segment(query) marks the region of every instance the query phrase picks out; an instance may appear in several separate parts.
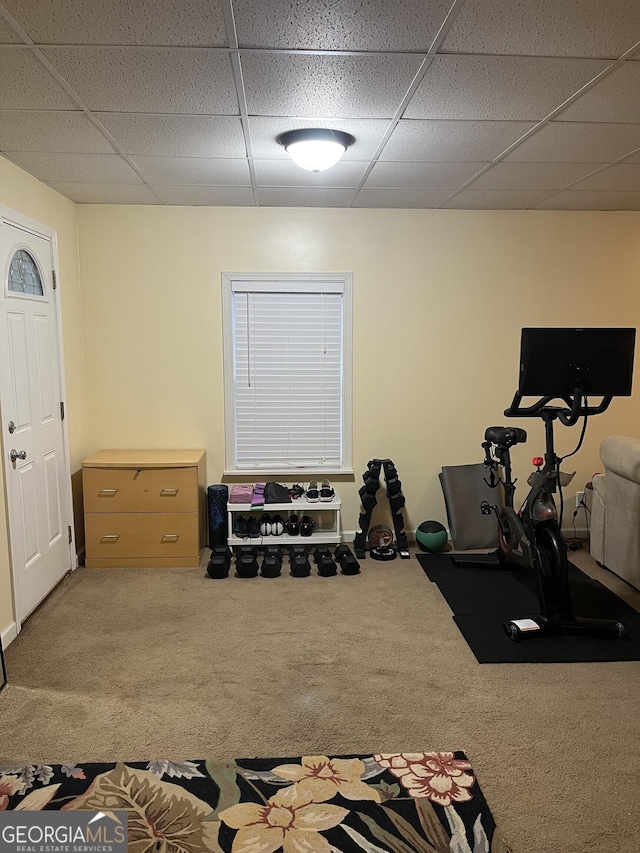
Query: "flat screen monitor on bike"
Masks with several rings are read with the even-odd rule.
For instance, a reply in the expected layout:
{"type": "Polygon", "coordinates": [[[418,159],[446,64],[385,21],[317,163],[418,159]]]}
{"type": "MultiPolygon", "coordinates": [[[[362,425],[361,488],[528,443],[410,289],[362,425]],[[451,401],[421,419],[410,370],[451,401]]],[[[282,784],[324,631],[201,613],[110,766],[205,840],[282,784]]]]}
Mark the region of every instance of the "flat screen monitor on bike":
{"type": "Polygon", "coordinates": [[[574,395],[578,383],[583,389],[583,394],[594,397],[631,396],[636,328],[523,328],[521,338],[520,370],[518,395],[529,396],[566,398],[574,395]]]}

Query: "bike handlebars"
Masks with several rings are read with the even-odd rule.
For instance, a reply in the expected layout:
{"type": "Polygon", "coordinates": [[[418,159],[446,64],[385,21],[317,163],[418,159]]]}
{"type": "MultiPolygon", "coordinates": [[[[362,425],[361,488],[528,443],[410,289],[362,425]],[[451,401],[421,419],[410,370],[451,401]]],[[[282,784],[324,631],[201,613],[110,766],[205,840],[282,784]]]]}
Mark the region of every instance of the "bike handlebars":
{"type": "Polygon", "coordinates": [[[597,406],[590,406],[582,402],[584,395],[581,388],[575,388],[573,394],[566,397],[559,398],[551,396],[542,397],[536,402],[529,406],[521,406],[523,394],[517,390],[511,404],[504,412],[505,417],[531,417],[542,416],[543,411],[559,419],[564,425],[569,426],[575,425],[580,417],[594,415],[602,413],[607,409],[613,399],[613,395],[605,396],[597,406]],[[566,404],[566,408],[548,405],[555,399],[562,399],[566,404]]]}

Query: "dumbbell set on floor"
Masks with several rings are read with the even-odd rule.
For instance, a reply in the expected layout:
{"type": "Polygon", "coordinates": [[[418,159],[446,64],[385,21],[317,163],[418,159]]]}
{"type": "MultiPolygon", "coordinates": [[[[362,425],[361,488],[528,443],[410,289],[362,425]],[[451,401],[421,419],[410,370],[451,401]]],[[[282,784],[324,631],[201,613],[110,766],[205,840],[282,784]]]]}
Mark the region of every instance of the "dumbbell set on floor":
{"type": "MultiPolygon", "coordinates": [[[[254,578],[259,575],[266,578],[274,578],[281,575],[284,561],[284,549],[279,546],[266,546],[261,555],[259,547],[247,545],[231,548],[227,546],[217,546],[213,549],[206,573],[213,579],[227,578],[235,560],[235,575],[240,578],[254,578]]],[[[332,553],[328,546],[317,546],[311,554],[307,547],[295,545],[288,548],[288,565],[290,575],[294,577],[308,577],[312,570],[311,560],[316,565],[318,575],[325,577],[335,576],[339,571],[345,575],[354,575],[360,573],[360,566],[348,545],[338,545],[332,553]]]]}

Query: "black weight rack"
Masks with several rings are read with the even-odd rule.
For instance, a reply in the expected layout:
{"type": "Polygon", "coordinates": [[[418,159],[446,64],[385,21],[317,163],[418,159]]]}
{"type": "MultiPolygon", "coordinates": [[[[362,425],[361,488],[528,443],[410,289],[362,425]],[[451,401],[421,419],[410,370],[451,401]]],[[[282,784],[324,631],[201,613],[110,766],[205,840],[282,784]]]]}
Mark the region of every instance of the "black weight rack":
{"type": "Polygon", "coordinates": [[[410,559],[406,534],[404,530],[404,519],[401,511],[405,505],[405,499],[401,490],[402,483],[398,478],[398,472],[391,459],[374,459],[368,462],[367,470],[363,475],[364,484],[359,490],[363,510],[358,519],[360,530],[356,532],[354,540],[354,548],[357,558],[364,558],[367,539],[372,513],[377,503],[377,493],[380,488],[380,473],[384,472],[386,487],[386,495],[391,511],[395,534],[396,546],[401,559],[410,559]]]}

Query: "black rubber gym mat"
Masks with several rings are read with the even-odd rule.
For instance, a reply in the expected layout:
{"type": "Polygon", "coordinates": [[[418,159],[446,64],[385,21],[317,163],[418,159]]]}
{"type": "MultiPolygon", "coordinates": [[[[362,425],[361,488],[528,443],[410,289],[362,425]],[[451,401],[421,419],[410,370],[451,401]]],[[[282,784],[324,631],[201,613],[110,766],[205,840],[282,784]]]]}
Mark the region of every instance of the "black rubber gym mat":
{"type": "Polygon", "coordinates": [[[501,568],[492,566],[485,555],[477,555],[486,561],[482,567],[457,567],[449,554],[418,554],[417,559],[430,580],[436,584],[452,610],[455,622],[479,663],[553,663],[640,660],[640,614],[597,580],[590,578],[573,565],[569,564],[569,576],[575,613],[580,616],[618,619],[626,625],[628,636],[624,639],[570,635],[551,637],[531,637],[517,643],[508,639],[501,624],[511,619],[539,615],[540,611],[533,573],[514,565],[501,568]]]}

